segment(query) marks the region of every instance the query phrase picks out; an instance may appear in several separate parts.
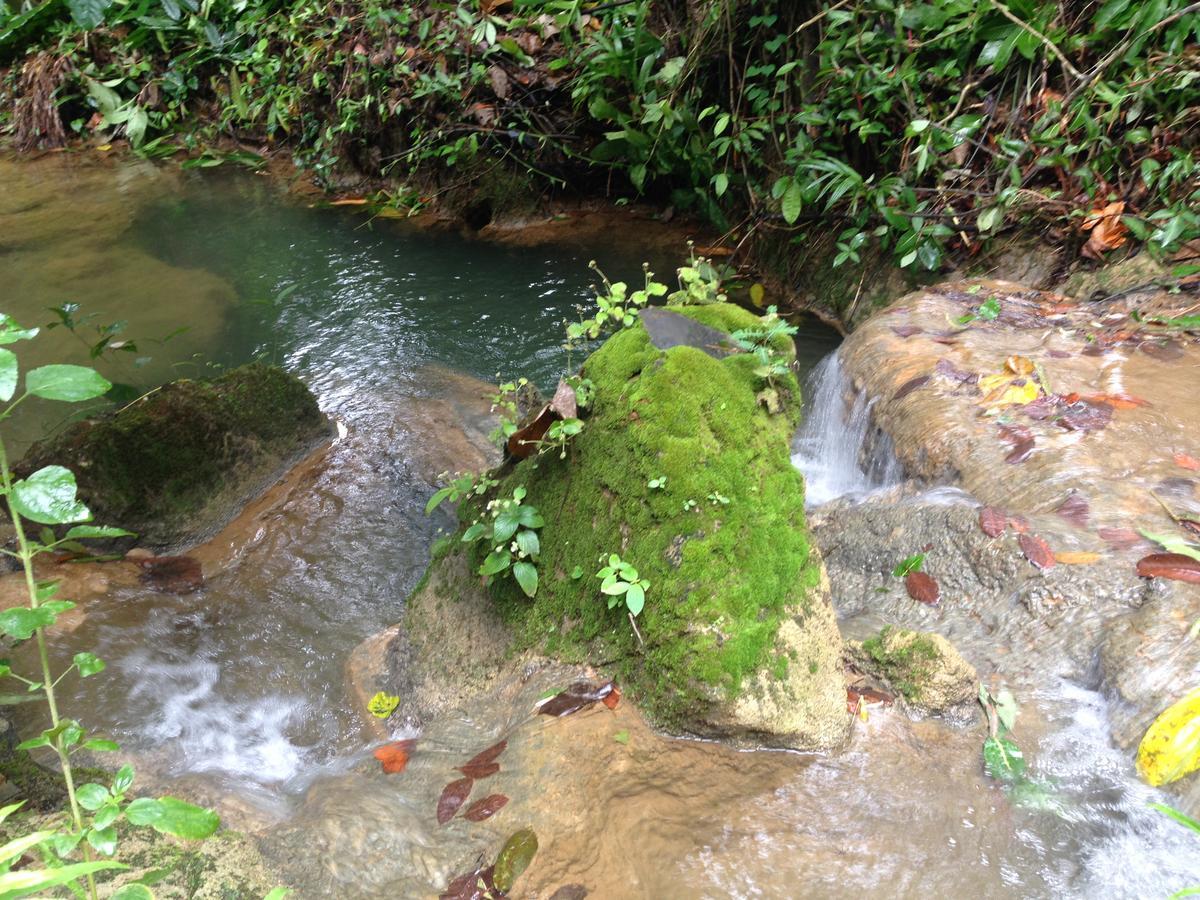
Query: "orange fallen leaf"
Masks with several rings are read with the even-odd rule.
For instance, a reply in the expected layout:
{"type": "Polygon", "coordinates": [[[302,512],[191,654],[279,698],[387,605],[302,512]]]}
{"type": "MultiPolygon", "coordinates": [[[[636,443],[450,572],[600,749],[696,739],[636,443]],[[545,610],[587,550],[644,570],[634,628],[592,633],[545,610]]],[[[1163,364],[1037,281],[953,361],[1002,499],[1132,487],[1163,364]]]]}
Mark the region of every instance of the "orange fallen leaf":
{"type": "Polygon", "coordinates": [[[609,693],[602,699],[602,703],[610,710],[614,710],[617,706],[620,700],[621,694],[620,690],[614,685],[610,693],[609,693]]]}
{"type": "Polygon", "coordinates": [[[1014,374],[1019,376],[1032,375],[1035,369],[1035,364],[1029,359],[1025,357],[1017,355],[1012,355],[1007,358],[1005,364],[1006,368],[1014,374]]]}
{"type": "Polygon", "coordinates": [[[1127,228],[1120,220],[1125,205],[1123,201],[1114,201],[1099,209],[1094,209],[1085,219],[1081,226],[1084,231],[1092,231],[1089,239],[1081,250],[1081,255],[1096,260],[1102,259],[1104,252],[1121,247],[1126,241],[1127,228]]]}
{"type": "Polygon", "coordinates": [[[1058,563],[1069,565],[1087,565],[1099,561],[1103,556],[1099,553],[1088,551],[1058,551],[1053,555],[1058,563]]]}
{"type": "Polygon", "coordinates": [[[365,198],[344,198],[329,202],[329,206],[355,206],[366,205],[369,201],[365,198]]]}
{"type": "Polygon", "coordinates": [[[405,770],[410,756],[410,752],[415,745],[415,740],[402,740],[383,745],[375,749],[373,754],[382,764],[383,771],[388,774],[397,774],[405,770]]]}
{"type": "Polygon", "coordinates": [[[1173,458],[1175,463],[1179,466],[1194,471],[1200,470],[1200,459],[1185,453],[1176,453],[1173,458]]]}

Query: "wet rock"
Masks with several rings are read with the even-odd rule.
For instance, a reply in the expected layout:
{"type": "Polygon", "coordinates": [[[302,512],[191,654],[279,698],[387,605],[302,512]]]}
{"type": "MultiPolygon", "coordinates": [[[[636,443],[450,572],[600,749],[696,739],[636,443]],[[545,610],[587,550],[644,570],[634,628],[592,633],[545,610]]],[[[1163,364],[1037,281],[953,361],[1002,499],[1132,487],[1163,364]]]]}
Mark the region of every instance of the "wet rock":
{"type": "Polygon", "coordinates": [[[329,436],[330,426],[311,393],[299,380],[277,368],[254,364],[238,368],[210,381],[181,380],[168,384],[109,416],[76,423],[57,436],[33,446],[21,462],[21,471],[28,472],[49,464],[65,465],[76,474],[80,495],[98,522],[136,531],[140,544],[159,548],[187,545],[207,537],[237,513],[241,506],[278,478],[290,465],[329,436]]]}
{"type": "MultiPolygon", "coordinates": [[[[506,577],[485,588],[476,574],[483,550],[449,542],[408,604],[402,631],[387,654],[395,663],[379,688],[407,698],[418,715],[467,697],[502,671],[539,656],[601,662],[662,727],[752,743],[811,749],[841,744],[847,729],[837,627],[818,554],[812,549],[804,522],[802,481],[789,458],[789,440],[796,423],[798,387],[790,375],[778,379],[787,414],[771,416],[755,402],[761,386],[746,353],[719,359],[685,343],[657,349],[642,323],[619,332],[586,362],[583,371],[597,387],[591,414],[563,460],[550,453],[500,469],[496,496],[509,498],[518,486],[542,516],[539,592],[531,601],[506,577]],[[617,552],[651,584],[635,631],[622,605],[610,609],[595,577],[600,559],[617,552]],[[667,487],[653,490],[647,483],[664,475],[667,487]]],[[[681,313],[722,334],[757,323],[754,316],[728,304],[683,309],[681,313]]],[[[777,349],[785,357],[792,349],[785,339],[777,349]]],[[[485,512],[465,510],[467,522],[485,512]]]]}
{"type": "Polygon", "coordinates": [[[893,696],[902,698],[908,710],[924,715],[935,715],[957,711],[974,702],[978,695],[978,677],[975,670],[943,636],[930,632],[921,632],[885,626],[878,634],[862,642],[852,641],[847,643],[847,653],[851,665],[858,671],[877,677],[893,696]]]}

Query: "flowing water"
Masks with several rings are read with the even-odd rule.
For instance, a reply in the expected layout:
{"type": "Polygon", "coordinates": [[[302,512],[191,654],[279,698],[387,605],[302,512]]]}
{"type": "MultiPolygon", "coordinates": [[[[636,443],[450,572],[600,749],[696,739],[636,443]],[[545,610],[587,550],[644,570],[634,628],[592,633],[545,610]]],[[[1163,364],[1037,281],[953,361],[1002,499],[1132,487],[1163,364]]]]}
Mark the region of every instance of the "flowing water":
{"type": "MultiPolygon", "coordinates": [[[[1135,784],[1126,758],[1107,745],[1103,700],[1068,684],[1031,698],[1021,738],[1055,792],[1057,811],[1017,804],[980,774],[977,732],[935,721],[912,724],[881,710],[858,726],[849,751],[830,758],[738,752],[718,745],[665,739],[648,730],[629,705],[536,726],[512,718],[544,684],[502,703],[481,702],[429,727],[404,779],[382,777],[367,751],[380,738],[364,724],[344,671],[351,649],[398,618],[445,518],[422,515],[439,470],[480,464],[487,406],[485,379],[525,373],[547,387],[562,367],[561,321],[587,300],[592,256],[615,275],[636,276],[644,239],[608,246],[508,248],[335,210],[313,210],[252,176],[184,177],[144,164],[97,168],[60,161],[21,169],[0,164],[0,277],[8,290],[4,310],[26,325],[49,321],[47,308],[75,302],[96,318],[73,334],[60,327],[25,362],[88,358],[96,327],[120,321],[137,352],[117,350],[98,363],[115,380],[137,388],[258,358],[274,360],[304,378],[339,425],[339,439],[200,552],[209,578],[205,590],[181,597],[148,592],[132,578],[97,576],[82,621],[66,617],[52,649],[61,660],[84,646],[110,661],[108,670],[65,698],[68,713],[122,741],[148,783],[219,804],[231,822],[269,827],[262,846],[308,896],[424,896],[452,876],[438,842],[500,840],[512,824],[433,827],[429,813],[450,768],[503,733],[515,735],[500,786],[512,797],[511,814],[536,826],[544,846],[522,889],[545,898],[564,882],[587,883],[593,897],[1002,896],[1157,896],[1186,884],[1189,843],[1144,804],[1156,794],[1135,784]]],[[[871,444],[868,409],[849,395],[827,330],[807,328],[798,342],[803,367],[813,367],[809,424],[798,439],[796,460],[809,474],[809,504],[897,480],[884,444],[871,444]]],[[[15,425],[18,445],[57,423],[62,411],[35,403],[15,425]]]]}

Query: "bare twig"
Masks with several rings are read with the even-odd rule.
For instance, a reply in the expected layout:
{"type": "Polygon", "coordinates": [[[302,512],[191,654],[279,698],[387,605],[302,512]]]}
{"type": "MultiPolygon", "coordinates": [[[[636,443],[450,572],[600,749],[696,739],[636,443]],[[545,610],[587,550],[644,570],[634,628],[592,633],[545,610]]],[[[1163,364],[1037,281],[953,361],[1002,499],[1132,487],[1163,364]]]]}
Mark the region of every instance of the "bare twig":
{"type": "Polygon", "coordinates": [[[1083,80],[1084,76],[1066,57],[1052,41],[1038,30],[1021,19],[1011,12],[1007,6],[997,0],[990,0],[993,6],[997,9],[1007,18],[1042,42],[1058,59],[1066,71],[1077,80],[1083,80]]]}

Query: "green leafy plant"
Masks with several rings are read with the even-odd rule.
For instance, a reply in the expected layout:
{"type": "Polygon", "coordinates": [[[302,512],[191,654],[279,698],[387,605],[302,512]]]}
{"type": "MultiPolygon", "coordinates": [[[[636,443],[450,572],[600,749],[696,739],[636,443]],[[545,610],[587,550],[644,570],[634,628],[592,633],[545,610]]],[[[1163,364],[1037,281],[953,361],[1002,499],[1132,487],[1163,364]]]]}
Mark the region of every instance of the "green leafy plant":
{"type": "MultiPolygon", "coordinates": [[[[34,558],[81,540],[117,538],[130,534],[122,529],[87,524],[92,514],[77,498],[75,476],[63,466],[49,465],[15,481],[4,441],[0,436],[0,495],[4,496],[14,531],[16,550],[0,550],[18,562],[24,575],[27,604],[0,612],[0,631],[14,641],[34,640],[41,671],[30,677],[16,673],[6,664],[0,667],[0,674],[21,682],[30,694],[40,694],[48,707],[50,727],[18,745],[19,750],[49,749],[55,754],[63,775],[71,823],[67,831],[41,832],[19,839],[26,847],[41,846],[56,864],[44,872],[6,871],[0,877],[0,897],[18,897],[64,883],[80,894],[79,879],[86,879],[86,893],[95,900],[94,872],[115,867],[112,863],[92,861],[92,851],[111,857],[117,850],[116,822],[123,817],[128,823],[187,838],[201,839],[214,833],[220,822],[214,813],[171,797],[125,800],[134,778],[133,768],[122,766],[108,786],[95,783],[76,785],[72,756],[76,751],[111,752],[120,748],[114,741],[89,736],[78,721],[60,716],[58,688],[67,676],[91,677],[103,671],[105,663],[90,652],[76,653],[69,667],[56,675],[52,671],[45,633],[74,603],[58,597],[59,582],[36,578],[34,558]],[[30,522],[45,526],[35,541],[25,527],[30,522]],[[84,862],[71,862],[71,856],[79,849],[84,862]],[[53,527],[66,529],[62,538],[55,538],[53,527]]],[[[23,393],[17,394],[21,373],[17,356],[8,346],[37,337],[38,329],[23,329],[6,315],[0,315],[0,402],[9,403],[0,413],[1,423],[21,404],[36,398],[74,404],[101,397],[112,385],[92,368],[55,363],[25,372],[23,393]]],[[[123,896],[135,897],[131,887],[123,896]]]]}
{"type": "Polygon", "coordinates": [[[997,319],[1001,311],[1001,305],[998,297],[992,296],[983,301],[977,309],[953,320],[958,325],[966,325],[978,320],[987,321],[993,321],[997,319]]]}
{"type": "Polygon", "coordinates": [[[452,478],[446,473],[441,473],[438,477],[438,482],[446,482],[449,478],[449,483],[438,489],[426,504],[425,513],[429,515],[444,502],[457,503],[465,497],[482,497],[500,483],[486,474],[458,473],[452,478]]]}
{"type": "Polygon", "coordinates": [[[979,701],[988,719],[989,735],[982,746],[985,769],[990,776],[998,780],[1010,783],[1023,779],[1026,771],[1026,763],[1023,753],[1011,734],[1019,710],[1010,691],[1002,690],[993,696],[982,683],[979,689],[979,701]]]}
{"type": "Polygon", "coordinates": [[[521,377],[513,381],[500,383],[497,388],[497,392],[492,399],[491,411],[498,414],[498,424],[489,435],[489,439],[498,446],[502,448],[506,445],[509,438],[518,430],[521,413],[520,403],[523,395],[532,389],[527,378],[521,377]]]}
{"type": "Polygon", "coordinates": [[[652,490],[662,490],[666,488],[667,482],[667,476],[661,475],[651,479],[647,482],[647,486],[652,490]]]}
{"type": "MultiPolygon", "coordinates": [[[[1200,821],[1197,820],[1174,808],[1164,804],[1154,802],[1149,805],[1154,809],[1200,836],[1200,821]]],[[[1177,898],[1200,896],[1200,885],[1184,888],[1170,895],[1170,900],[1177,898]]]]}
{"type": "Polygon", "coordinates": [[[624,561],[615,553],[599,559],[607,564],[597,572],[595,577],[601,579],[600,592],[608,597],[608,608],[613,609],[623,599],[629,614],[636,617],[643,610],[646,592],[650,587],[649,581],[640,578],[638,571],[630,564],[624,561]]]}
{"type": "Polygon", "coordinates": [[[540,443],[539,453],[549,449],[558,448],[560,459],[565,459],[567,455],[566,447],[568,442],[583,430],[584,424],[579,418],[569,418],[554,421],[548,428],[544,438],[540,443]]]}
{"type": "Polygon", "coordinates": [[[492,548],[479,567],[478,573],[489,580],[508,571],[526,596],[535,597],[538,586],[537,560],[540,554],[540,541],[537,532],[545,523],[537,508],[523,503],[527,490],[522,486],[513,490],[512,498],[498,498],[488,502],[483,520],[474,523],[466,529],[461,539],[465,543],[481,541],[492,548]]]}
{"type": "Polygon", "coordinates": [[[573,347],[582,341],[596,340],[604,334],[634,324],[637,320],[638,312],[649,304],[651,298],[665,295],[668,289],[666,285],[653,280],[653,275],[647,264],[643,264],[644,286],[640,289],[630,292],[626,282],[611,282],[593,259],[588,266],[599,275],[604,289],[594,288],[596,309],[590,317],[567,325],[568,346],[573,347]]]}
{"type": "Polygon", "coordinates": [[[798,327],[789,323],[780,317],[775,306],[771,306],[761,320],[761,326],[750,329],[739,329],[731,334],[731,338],[739,348],[753,355],[757,362],[753,374],[767,382],[768,386],[774,387],[777,379],[788,373],[789,368],[786,356],[780,352],[777,346],[781,339],[791,339],[798,331],[798,327]]]}
{"type": "Polygon", "coordinates": [[[711,260],[701,256],[696,256],[694,250],[694,242],[688,240],[689,262],[677,270],[679,288],[667,297],[668,305],[705,305],[726,301],[727,297],[722,288],[722,273],[719,266],[711,260]]]}

